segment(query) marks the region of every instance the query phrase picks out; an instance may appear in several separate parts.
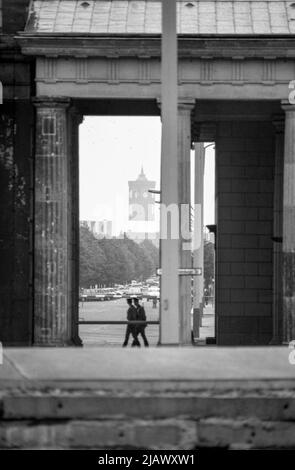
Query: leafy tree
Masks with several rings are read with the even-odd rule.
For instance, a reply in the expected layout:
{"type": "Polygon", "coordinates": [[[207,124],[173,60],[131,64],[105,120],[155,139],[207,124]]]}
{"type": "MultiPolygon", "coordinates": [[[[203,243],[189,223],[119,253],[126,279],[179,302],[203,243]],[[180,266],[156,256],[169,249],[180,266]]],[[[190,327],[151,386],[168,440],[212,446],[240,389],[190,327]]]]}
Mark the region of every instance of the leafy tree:
{"type": "Polygon", "coordinates": [[[156,247],[148,239],[139,244],[125,236],[124,239],[110,238],[96,239],[87,227],[80,227],[80,287],[87,287],[94,284],[110,286],[116,283],[129,283],[132,279],[140,280],[144,280],[154,274],[159,263],[158,260],[159,255],[156,247]]]}
{"type": "Polygon", "coordinates": [[[89,287],[89,285],[92,285],[106,282],[104,268],[107,262],[104,252],[97,243],[97,241],[90,231],[85,227],[81,227],[80,230],[80,285],[84,287],[89,287]]]}

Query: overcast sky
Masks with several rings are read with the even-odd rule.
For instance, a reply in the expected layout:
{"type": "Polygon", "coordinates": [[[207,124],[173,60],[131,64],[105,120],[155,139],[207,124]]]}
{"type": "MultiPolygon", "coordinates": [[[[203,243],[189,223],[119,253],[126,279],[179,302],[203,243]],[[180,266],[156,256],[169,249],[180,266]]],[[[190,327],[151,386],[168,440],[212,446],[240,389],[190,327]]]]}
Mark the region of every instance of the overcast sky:
{"type": "MultiPolygon", "coordinates": [[[[156,180],[156,188],[160,188],[160,159],[161,137],[161,125],[159,117],[129,117],[98,116],[92,117],[86,116],[80,127],[80,220],[99,220],[104,219],[113,220],[115,233],[135,228],[128,222],[128,181],[136,179],[141,170],[142,165],[148,180],[156,180]]],[[[214,152],[211,146],[206,152],[205,175],[205,194],[204,219],[205,225],[214,223],[214,152]]]]}

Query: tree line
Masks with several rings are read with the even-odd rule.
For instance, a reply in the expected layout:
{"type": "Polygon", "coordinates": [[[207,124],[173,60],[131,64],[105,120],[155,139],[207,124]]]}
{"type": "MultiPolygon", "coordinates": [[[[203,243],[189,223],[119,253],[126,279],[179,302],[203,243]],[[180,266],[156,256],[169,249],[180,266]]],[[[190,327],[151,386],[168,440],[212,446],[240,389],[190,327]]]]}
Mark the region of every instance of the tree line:
{"type": "Polygon", "coordinates": [[[132,279],[140,280],[144,280],[156,274],[156,270],[159,265],[159,251],[150,240],[145,240],[139,244],[130,239],[126,236],[123,238],[106,238],[98,239],[90,232],[88,228],[82,226],[80,229],[80,287],[88,287],[91,285],[98,285],[111,286],[114,284],[119,284],[130,283],[132,279]]]}
{"type": "MultiPolygon", "coordinates": [[[[125,236],[122,238],[106,238],[98,239],[91,233],[87,227],[80,226],[80,287],[88,288],[91,285],[103,285],[107,287],[116,284],[122,284],[129,283],[133,280],[144,280],[156,274],[156,270],[159,266],[159,251],[150,240],[145,240],[141,243],[137,243],[125,236]]],[[[204,242],[204,286],[208,287],[214,277],[214,245],[210,242],[204,242]]]]}

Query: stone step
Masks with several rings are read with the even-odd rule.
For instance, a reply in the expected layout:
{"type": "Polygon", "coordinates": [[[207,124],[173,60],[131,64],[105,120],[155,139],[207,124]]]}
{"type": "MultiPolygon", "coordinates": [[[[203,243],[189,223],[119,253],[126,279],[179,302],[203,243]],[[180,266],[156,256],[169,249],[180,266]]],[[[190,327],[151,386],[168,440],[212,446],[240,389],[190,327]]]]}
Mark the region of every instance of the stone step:
{"type": "Polygon", "coordinates": [[[43,394],[42,392],[29,393],[16,395],[6,394],[0,398],[1,414],[1,420],[20,420],[24,419],[43,420],[55,420],[82,419],[86,420],[123,419],[167,419],[179,417],[197,420],[212,418],[226,418],[233,419],[237,418],[266,420],[271,421],[295,421],[295,392],[287,393],[282,391],[275,394],[265,392],[243,396],[243,393],[236,390],[229,391],[221,396],[214,396],[214,392],[208,390],[200,394],[191,392],[174,394],[168,393],[135,394],[131,392],[127,395],[121,393],[103,392],[92,393],[86,392],[59,393],[54,391],[43,394]]]}

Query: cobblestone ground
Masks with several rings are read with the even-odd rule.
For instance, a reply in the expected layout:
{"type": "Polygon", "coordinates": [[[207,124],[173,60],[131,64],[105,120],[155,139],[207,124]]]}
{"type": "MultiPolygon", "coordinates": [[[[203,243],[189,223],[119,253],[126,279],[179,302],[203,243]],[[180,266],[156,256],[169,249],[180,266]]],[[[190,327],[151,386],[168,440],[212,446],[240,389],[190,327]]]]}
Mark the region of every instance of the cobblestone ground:
{"type": "MultiPolygon", "coordinates": [[[[126,327],[125,325],[80,325],[79,333],[85,347],[97,346],[114,347],[121,347],[124,339],[126,327]]],[[[99,302],[86,302],[79,305],[79,316],[80,320],[89,321],[93,321],[126,320],[127,305],[125,299],[119,299],[119,300],[99,302]]],[[[209,336],[214,336],[214,309],[210,306],[205,309],[204,319],[200,331],[201,340],[209,336]]],[[[146,329],[146,334],[149,340],[150,346],[157,346],[159,335],[159,325],[149,325],[146,329]]],[[[151,302],[143,302],[146,311],[147,319],[154,321],[159,319],[159,308],[154,309],[151,302]]],[[[132,341],[130,336],[129,346],[132,341]]]]}

